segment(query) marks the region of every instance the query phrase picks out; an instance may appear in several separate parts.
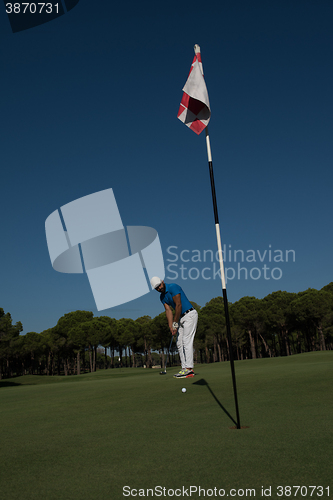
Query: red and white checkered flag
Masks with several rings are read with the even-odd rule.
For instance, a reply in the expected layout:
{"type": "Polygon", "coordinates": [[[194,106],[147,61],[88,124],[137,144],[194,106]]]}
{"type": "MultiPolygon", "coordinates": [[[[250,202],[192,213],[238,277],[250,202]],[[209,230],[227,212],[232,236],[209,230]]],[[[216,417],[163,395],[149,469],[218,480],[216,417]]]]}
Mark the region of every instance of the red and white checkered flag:
{"type": "Polygon", "coordinates": [[[177,117],[198,135],[205,129],[209,122],[211,114],[207,88],[204,80],[203,73],[200,50],[199,46],[195,44],[195,54],[187,81],[182,90],[184,91],[177,117]]]}

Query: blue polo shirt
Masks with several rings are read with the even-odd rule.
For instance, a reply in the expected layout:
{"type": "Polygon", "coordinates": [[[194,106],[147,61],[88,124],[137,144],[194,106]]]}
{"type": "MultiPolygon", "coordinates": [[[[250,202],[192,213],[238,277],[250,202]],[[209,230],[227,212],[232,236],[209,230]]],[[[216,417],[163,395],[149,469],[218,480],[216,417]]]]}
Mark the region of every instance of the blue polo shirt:
{"type": "Polygon", "coordinates": [[[187,298],[181,287],[174,283],[169,284],[165,284],[165,292],[160,293],[160,299],[163,304],[167,304],[176,310],[176,306],[172,298],[180,293],[182,308],[181,314],[182,314],[189,309],[193,307],[187,298]]]}

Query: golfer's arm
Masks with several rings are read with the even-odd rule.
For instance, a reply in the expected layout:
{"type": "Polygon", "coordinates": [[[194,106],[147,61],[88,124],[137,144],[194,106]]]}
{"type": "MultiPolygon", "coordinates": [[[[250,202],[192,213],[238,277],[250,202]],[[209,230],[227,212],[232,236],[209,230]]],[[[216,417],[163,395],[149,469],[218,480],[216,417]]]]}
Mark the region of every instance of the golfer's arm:
{"type": "Polygon", "coordinates": [[[172,298],[176,306],[174,318],[174,322],[178,323],[181,315],[182,307],[181,298],[180,294],[177,295],[172,298]]]}
{"type": "Polygon", "coordinates": [[[166,315],[168,323],[170,329],[172,329],[173,318],[173,314],[171,308],[166,304],[164,304],[166,313],[166,315]]]}

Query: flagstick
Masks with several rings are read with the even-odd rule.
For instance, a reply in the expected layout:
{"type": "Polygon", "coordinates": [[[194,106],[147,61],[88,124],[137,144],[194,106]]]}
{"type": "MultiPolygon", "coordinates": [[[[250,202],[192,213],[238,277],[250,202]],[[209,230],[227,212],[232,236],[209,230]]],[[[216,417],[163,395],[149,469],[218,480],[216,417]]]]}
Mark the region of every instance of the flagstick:
{"type": "Polygon", "coordinates": [[[207,151],[211,185],[212,196],[214,212],[216,232],[220,267],[225,316],[226,322],[227,337],[229,346],[229,354],[233,385],[237,420],[237,429],[240,429],[240,419],[239,414],[236,381],[232,348],[231,332],[230,327],[229,313],[227,295],[225,279],[223,259],[221,240],[217,205],[215,188],[213,168],[208,126],[206,128],[206,139],[207,151]]]}

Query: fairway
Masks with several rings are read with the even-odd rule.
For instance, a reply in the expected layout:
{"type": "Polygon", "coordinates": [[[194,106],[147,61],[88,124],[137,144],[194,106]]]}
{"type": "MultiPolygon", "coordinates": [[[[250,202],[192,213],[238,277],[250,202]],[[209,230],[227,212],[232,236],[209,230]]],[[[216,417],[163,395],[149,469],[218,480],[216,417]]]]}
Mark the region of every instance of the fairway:
{"type": "Polygon", "coordinates": [[[128,369],[105,370],[79,376],[64,377],[28,376],[0,381],[0,432],[1,454],[0,481],[2,499],[49,500],[82,500],[135,498],[170,498],[173,492],[175,498],[221,498],[222,490],[231,498],[265,498],[261,490],[271,488],[270,498],[333,498],[332,464],[333,368],[333,351],[324,351],[279,358],[235,361],[241,425],[247,428],[233,430],[235,413],[229,362],[195,366],[195,378],[176,380],[172,376],[178,368],[168,368],[166,376],[160,376],[158,370],[128,369]],[[304,486],[300,489],[282,490],[277,487],[304,486]],[[188,390],[182,394],[182,387],[188,390]],[[314,489],[309,486],[323,487],[314,489]],[[132,490],[132,496],[126,496],[132,490]]]}

